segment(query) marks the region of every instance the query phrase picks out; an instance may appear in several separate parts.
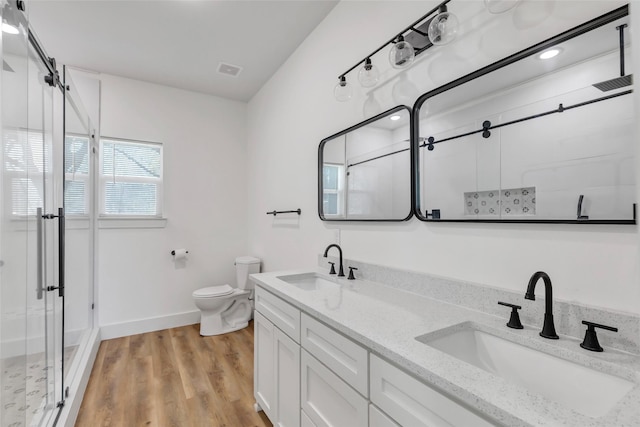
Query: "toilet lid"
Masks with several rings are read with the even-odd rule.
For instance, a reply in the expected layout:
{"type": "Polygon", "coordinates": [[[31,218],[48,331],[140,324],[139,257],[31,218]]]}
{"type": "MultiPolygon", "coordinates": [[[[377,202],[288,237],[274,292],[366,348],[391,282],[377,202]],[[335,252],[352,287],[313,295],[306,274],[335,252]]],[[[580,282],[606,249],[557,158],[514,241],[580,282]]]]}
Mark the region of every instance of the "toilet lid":
{"type": "Polygon", "coordinates": [[[193,292],[193,297],[216,297],[228,295],[232,293],[234,289],[228,285],[225,285],[209,287],[199,289],[193,292]]]}

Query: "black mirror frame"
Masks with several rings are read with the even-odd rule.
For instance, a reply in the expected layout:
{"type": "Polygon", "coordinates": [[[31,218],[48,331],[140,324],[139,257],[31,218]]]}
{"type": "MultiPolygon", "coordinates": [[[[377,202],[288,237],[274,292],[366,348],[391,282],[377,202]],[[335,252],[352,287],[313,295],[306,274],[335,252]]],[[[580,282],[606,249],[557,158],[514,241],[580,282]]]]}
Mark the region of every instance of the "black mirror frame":
{"type": "Polygon", "coordinates": [[[407,221],[413,217],[415,209],[414,185],[415,181],[414,174],[415,172],[412,166],[413,160],[413,146],[414,124],[413,111],[410,107],[403,105],[399,105],[355,125],[334,134],[322,140],[319,145],[318,150],[318,183],[317,187],[318,195],[317,199],[318,203],[317,206],[319,218],[323,221],[332,222],[400,222],[407,221]],[[323,170],[323,150],[326,143],[331,140],[369,124],[394,113],[403,110],[407,111],[409,115],[409,134],[410,142],[408,150],[410,151],[410,158],[409,162],[411,186],[410,198],[411,202],[409,212],[405,218],[397,219],[336,219],[326,218],[322,211],[323,200],[322,196],[323,192],[322,188],[323,178],[322,172],[323,170]]]}
{"type": "Polygon", "coordinates": [[[412,118],[413,124],[411,132],[412,199],[413,213],[419,220],[427,222],[456,222],[479,223],[519,223],[574,224],[613,224],[636,225],[636,214],[635,203],[633,207],[633,219],[627,220],[550,220],[534,219],[530,220],[512,219],[431,219],[420,211],[419,135],[419,114],[421,105],[430,98],[523,59],[541,52],[557,44],[564,42],[602,26],[629,15],[629,6],[625,5],[555,36],[475,71],[421,95],[414,104],[412,111],[412,118]]]}

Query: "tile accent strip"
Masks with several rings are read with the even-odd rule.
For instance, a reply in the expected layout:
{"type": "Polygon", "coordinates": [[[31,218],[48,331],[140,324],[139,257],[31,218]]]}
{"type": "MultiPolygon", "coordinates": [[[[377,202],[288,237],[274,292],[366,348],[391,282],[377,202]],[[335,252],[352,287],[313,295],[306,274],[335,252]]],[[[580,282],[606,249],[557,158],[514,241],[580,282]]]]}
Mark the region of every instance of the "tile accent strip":
{"type": "Polygon", "coordinates": [[[465,215],[500,216],[521,215],[528,215],[532,216],[536,214],[536,192],[535,187],[519,188],[469,192],[464,192],[465,215]]]}

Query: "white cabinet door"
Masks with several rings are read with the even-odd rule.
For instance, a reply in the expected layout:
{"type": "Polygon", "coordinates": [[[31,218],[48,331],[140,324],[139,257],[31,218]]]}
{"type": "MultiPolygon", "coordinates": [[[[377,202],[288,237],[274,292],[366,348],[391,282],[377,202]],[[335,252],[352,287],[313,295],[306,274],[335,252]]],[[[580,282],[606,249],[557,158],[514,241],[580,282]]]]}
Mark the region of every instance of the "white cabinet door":
{"type": "Polygon", "coordinates": [[[275,337],[274,333],[275,329],[274,325],[258,312],[255,312],[254,317],[254,396],[257,402],[271,420],[275,420],[275,398],[276,388],[274,367],[275,363],[274,357],[275,353],[275,337]]]}
{"type": "Polygon", "coordinates": [[[383,413],[376,407],[371,403],[369,406],[369,427],[400,427],[396,423],[383,413]]]}
{"type": "Polygon", "coordinates": [[[372,354],[370,358],[370,390],[371,402],[391,416],[400,425],[409,427],[488,427],[497,425],[489,422],[471,410],[385,361],[372,354]]]}
{"type": "Polygon", "coordinates": [[[301,356],[301,399],[302,408],[314,425],[318,427],[368,427],[368,401],[312,356],[303,349],[301,356]]]}
{"type": "Polygon", "coordinates": [[[257,402],[275,426],[280,427],[298,427],[300,423],[300,346],[283,332],[276,327],[259,312],[255,312],[254,337],[254,395],[257,402]]]}
{"type": "Polygon", "coordinates": [[[276,327],[274,327],[275,334],[275,367],[275,403],[277,407],[274,425],[280,427],[298,427],[300,424],[300,346],[276,327]]]}

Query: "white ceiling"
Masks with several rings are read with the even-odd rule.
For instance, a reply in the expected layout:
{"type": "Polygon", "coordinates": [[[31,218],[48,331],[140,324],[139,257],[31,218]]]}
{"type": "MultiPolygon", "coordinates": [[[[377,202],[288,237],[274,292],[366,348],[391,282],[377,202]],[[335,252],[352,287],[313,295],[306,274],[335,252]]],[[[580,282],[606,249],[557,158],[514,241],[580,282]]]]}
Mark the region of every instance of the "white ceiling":
{"type": "Polygon", "coordinates": [[[49,56],[55,57],[57,62],[79,68],[132,78],[247,102],[276,71],[338,2],[331,0],[261,1],[230,0],[164,0],[160,1],[138,0],[84,0],[80,1],[33,0],[26,2],[31,25],[49,56]],[[217,69],[221,62],[243,67],[238,78],[219,74],[217,69]]]}

